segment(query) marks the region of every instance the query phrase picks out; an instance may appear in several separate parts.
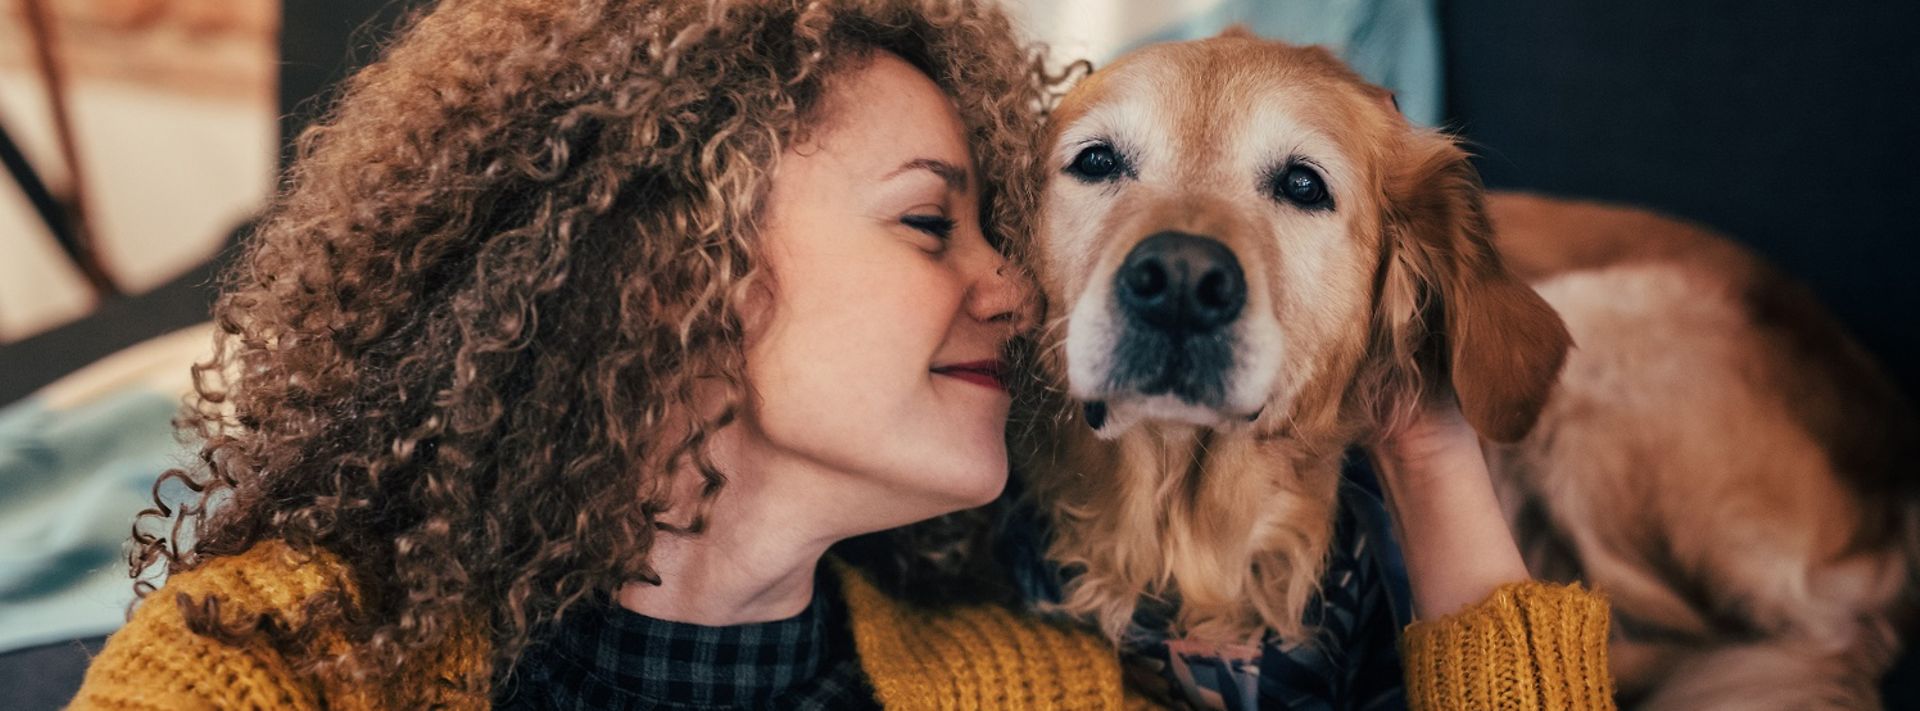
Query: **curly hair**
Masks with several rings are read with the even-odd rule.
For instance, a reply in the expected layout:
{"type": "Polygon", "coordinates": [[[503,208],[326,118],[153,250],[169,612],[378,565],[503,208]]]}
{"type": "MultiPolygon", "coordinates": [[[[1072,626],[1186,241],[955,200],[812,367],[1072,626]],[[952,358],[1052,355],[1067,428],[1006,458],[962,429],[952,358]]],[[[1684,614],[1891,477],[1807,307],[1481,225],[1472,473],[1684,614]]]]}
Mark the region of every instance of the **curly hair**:
{"type": "Polygon", "coordinates": [[[327,117],[302,134],[284,186],[240,260],[225,274],[214,312],[219,333],[213,358],[199,365],[180,427],[204,441],[195,467],[167,472],[155,485],[154,505],[134,524],[134,576],[161,562],[174,575],[273,538],[347,561],[358,599],[312,599],[298,619],[222,620],[217,600],[179,600],[194,632],[227,640],[265,633],[302,669],[374,677],[478,615],[492,633],[495,672],[510,667],[536,631],[588,595],[607,594],[628,580],[659,582],[648,555],[659,534],[697,534],[727,481],[702,446],[746,405],[740,300],[764,276],[755,257],[756,215],[767,195],[770,167],[816,123],[833,75],[877,51],[893,52],[922,69],[956,101],[983,177],[983,222],[1001,238],[1028,233],[1039,122],[1056,91],[1037,48],[1021,46],[1002,11],[970,0],[447,0],[411,19],[380,60],[352,77],[327,117]],[[342,659],[299,647],[296,625],[338,625],[354,651],[342,659]],[[700,476],[694,501],[672,499],[676,476],[700,476]],[[185,504],[168,505],[159,492],[171,480],[195,491],[185,504]],[[722,389],[723,407],[696,410],[695,390],[722,389]]]}

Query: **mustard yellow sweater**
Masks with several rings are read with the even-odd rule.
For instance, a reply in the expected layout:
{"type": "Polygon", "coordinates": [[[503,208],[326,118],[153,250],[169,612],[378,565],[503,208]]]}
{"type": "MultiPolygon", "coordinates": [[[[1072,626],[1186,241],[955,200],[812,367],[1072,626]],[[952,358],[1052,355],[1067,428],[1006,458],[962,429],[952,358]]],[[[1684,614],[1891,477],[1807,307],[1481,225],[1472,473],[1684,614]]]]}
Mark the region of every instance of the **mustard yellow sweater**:
{"type": "MultiPolygon", "coordinates": [[[[342,563],[323,554],[308,560],[280,543],[268,543],[176,576],[142,606],[95,660],[71,709],[480,709],[488,706],[489,642],[475,629],[462,630],[393,677],[406,683],[379,687],[301,676],[265,644],[231,647],[188,631],[176,598],[221,594],[228,610],[295,615],[302,601],[326,590],[352,590],[342,563]]],[[[990,606],[926,611],[893,601],[857,574],[845,570],[841,579],[858,656],[883,706],[890,709],[1136,709],[1144,703],[1125,694],[1114,649],[1091,635],[990,606]]],[[[1448,618],[1412,625],[1404,637],[1410,701],[1414,709],[1600,709],[1613,707],[1605,654],[1608,616],[1604,602],[1579,588],[1527,583],[1504,587],[1482,605],[1448,618]]],[[[321,644],[337,649],[346,642],[323,634],[321,644]]]]}

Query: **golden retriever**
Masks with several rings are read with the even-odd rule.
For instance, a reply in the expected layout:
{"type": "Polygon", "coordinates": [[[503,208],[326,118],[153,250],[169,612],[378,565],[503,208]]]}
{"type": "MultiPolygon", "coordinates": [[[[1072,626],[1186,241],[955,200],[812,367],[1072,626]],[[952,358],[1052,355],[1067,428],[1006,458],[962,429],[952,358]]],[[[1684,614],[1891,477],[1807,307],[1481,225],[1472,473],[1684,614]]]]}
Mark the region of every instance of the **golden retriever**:
{"type": "Polygon", "coordinates": [[[1048,556],[1073,574],[1059,606],[1120,640],[1141,599],[1175,601],[1174,634],[1223,642],[1250,643],[1271,631],[1297,642],[1331,541],[1342,454],[1401,423],[1419,401],[1451,393],[1496,454],[1499,477],[1540,573],[1583,577],[1613,596],[1627,631],[1655,634],[1661,643],[1621,653],[1622,687],[1674,708],[1741,707],[1842,674],[1868,694],[1894,643],[1889,631],[1906,602],[1912,507],[1866,496],[1848,466],[1890,466],[1883,439],[1854,434],[1868,418],[1897,421],[1895,405],[1856,415],[1845,403],[1856,391],[1884,387],[1865,358],[1803,301],[1769,302],[1773,279],[1727,243],[1687,230],[1687,247],[1664,236],[1683,228],[1653,217],[1522,197],[1487,199],[1466,153],[1446,134],[1409,125],[1385,90],[1369,85],[1329,53],[1230,32],[1215,39],[1147,47],[1082,80],[1058,105],[1044,149],[1048,180],[1030,262],[1050,309],[1036,365],[1057,387],[1019,439],[1020,468],[1054,528],[1048,556]],[[1816,323],[1811,336],[1780,346],[1804,320],[1816,323]]]}

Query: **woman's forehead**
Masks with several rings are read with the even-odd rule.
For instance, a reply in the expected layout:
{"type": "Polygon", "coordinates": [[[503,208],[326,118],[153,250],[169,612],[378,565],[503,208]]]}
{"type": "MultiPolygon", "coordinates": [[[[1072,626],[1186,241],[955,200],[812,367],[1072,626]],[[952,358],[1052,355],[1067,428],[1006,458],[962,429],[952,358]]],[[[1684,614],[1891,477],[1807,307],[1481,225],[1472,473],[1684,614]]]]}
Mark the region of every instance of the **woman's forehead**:
{"type": "Polygon", "coordinates": [[[831,83],[819,124],[808,141],[793,150],[802,154],[817,150],[840,154],[887,174],[912,161],[963,168],[965,178],[971,178],[972,162],[964,124],[952,98],[917,68],[892,53],[878,51],[870,60],[849,68],[831,83]]]}

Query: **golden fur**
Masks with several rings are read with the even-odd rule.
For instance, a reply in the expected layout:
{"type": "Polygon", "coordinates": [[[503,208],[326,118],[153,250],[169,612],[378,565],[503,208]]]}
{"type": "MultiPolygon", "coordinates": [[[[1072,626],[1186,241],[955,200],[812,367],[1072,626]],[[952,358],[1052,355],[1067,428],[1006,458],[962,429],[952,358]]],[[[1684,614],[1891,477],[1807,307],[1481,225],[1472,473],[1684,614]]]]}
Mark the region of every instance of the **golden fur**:
{"type": "Polygon", "coordinates": [[[1051,310],[1039,363],[1057,387],[1016,450],[1056,533],[1049,554],[1074,573],[1061,607],[1122,640],[1137,604],[1151,598],[1178,604],[1174,633],[1234,643],[1272,632],[1296,641],[1329,544],[1342,451],[1391,431],[1420,399],[1456,394],[1467,418],[1488,441],[1496,478],[1536,576],[1586,579],[1613,598],[1622,630],[1614,655],[1623,693],[1651,708],[1868,708],[1910,613],[1917,526],[1912,486],[1899,467],[1916,459],[1912,415],[1898,393],[1807,294],[1730,243],[1691,226],[1630,210],[1520,196],[1486,196],[1463,152],[1446,136],[1407,125],[1387,99],[1324,51],[1232,36],[1141,50],[1081,82],[1058,106],[1044,151],[1051,162],[1031,261],[1051,310]],[[1207,412],[1100,389],[1099,345],[1117,341],[1108,283],[1135,244],[1164,229],[1206,236],[1227,245],[1241,263],[1249,286],[1237,358],[1270,371],[1247,375],[1265,409],[1207,412]],[[1314,158],[1328,176],[1337,209],[1315,216],[1258,194],[1245,158],[1288,153],[1314,158]],[[1127,178],[1090,185],[1065,174],[1078,148],[1110,142],[1139,163],[1127,178]],[[1092,427],[1074,402],[1117,398],[1092,427]]]}
{"type": "Polygon", "coordinates": [[[1055,175],[1044,192],[1034,266],[1054,315],[1043,338],[1042,365],[1058,381],[1069,381],[1068,340],[1093,327],[1120,258],[1145,236],[1170,228],[1213,237],[1237,254],[1248,281],[1246,348],[1271,354],[1244,357],[1253,381],[1267,382],[1252,421],[1172,422],[1156,416],[1153,405],[1116,401],[1113,424],[1096,436],[1062,396],[1053,399],[1025,446],[1033,490],[1053,514],[1056,535],[1049,555],[1076,571],[1061,609],[1090,617],[1118,639],[1142,596],[1178,600],[1178,631],[1201,638],[1245,642],[1272,630],[1291,640],[1305,636],[1300,614],[1313,595],[1331,538],[1341,457],[1347,448],[1399,420],[1419,398],[1438,396],[1452,383],[1471,422],[1490,437],[1509,441],[1525,433],[1545,399],[1566,349],[1566,335],[1545,304],[1504,270],[1488,239],[1476,175],[1450,137],[1408,125],[1381,90],[1368,86],[1325,51],[1230,36],[1143,50],[1086,79],[1061,101],[1048,143],[1058,171],[1085,133],[1132,145],[1145,157],[1138,180],[1092,190],[1055,175]],[[1257,131],[1325,163],[1341,206],[1332,216],[1308,215],[1256,194],[1257,166],[1240,165],[1222,136],[1257,131]]]}
{"type": "Polygon", "coordinates": [[[1877,682],[1898,651],[1898,633],[1913,613],[1914,484],[1899,477],[1916,460],[1912,414],[1892,384],[1802,289],[1730,242],[1702,229],[1638,211],[1525,196],[1497,196],[1489,202],[1503,252],[1565,319],[1579,344],[1535,433],[1521,443],[1489,450],[1506,504],[1536,575],[1585,579],[1612,596],[1618,625],[1613,657],[1623,696],[1648,709],[1878,708],[1877,682]]]}

